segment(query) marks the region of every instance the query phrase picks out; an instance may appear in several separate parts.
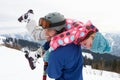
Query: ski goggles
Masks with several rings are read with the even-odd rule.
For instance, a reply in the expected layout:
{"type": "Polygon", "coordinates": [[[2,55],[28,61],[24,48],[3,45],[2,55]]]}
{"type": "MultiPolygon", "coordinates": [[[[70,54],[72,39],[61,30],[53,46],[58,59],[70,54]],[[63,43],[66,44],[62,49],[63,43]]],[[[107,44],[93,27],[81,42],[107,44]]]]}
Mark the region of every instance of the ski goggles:
{"type": "Polygon", "coordinates": [[[39,26],[40,26],[44,29],[51,27],[50,26],[50,22],[44,18],[40,18],[39,21],[39,26]]]}
{"type": "Polygon", "coordinates": [[[40,18],[39,21],[39,26],[40,26],[44,29],[52,28],[65,24],[66,21],[64,20],[56,23],[52,23],[44,18],[40,18]]]}

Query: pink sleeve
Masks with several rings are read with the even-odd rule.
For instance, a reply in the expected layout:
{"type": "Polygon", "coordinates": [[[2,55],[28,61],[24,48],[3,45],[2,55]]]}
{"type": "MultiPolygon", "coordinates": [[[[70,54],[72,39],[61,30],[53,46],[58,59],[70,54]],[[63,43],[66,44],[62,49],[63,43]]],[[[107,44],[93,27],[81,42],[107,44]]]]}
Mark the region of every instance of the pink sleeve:
{"type": "Polygon", "coordinates": [[[72,43],[75,39],[75,33],[77,32],[73,30],[75,29],[71,29],[69,30],[64,32],[60,34],[59,34],[51,39],[50,45],[51,49],[52,47],[54,51],[57,47],[66,45],[67,44],[72,43]]]}
{"type": "Polygon", "coordinates": [[[82,27],[78,27],[71,29],[62,33],[57,35],[58,36],[53,37],[50,43],[50,47],[54,50],[60,46],[63,46],[73,42],[77,44],[76,42],[78,41],[78,38],[82,38],[84,34],[84,32],[81,32],[85,29],[82,27]]]}

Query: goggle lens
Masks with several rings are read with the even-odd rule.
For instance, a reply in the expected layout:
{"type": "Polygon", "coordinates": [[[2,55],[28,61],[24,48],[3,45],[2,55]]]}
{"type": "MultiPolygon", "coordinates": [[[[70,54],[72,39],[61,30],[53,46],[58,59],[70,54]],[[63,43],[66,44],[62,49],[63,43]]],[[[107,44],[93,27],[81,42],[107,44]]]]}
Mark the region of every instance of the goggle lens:
{"type": "Polygon", "coordinates": [[[39,26],[40,26],[45,29],[50,27],[50,22],[44,19],[45,18],[40,18],[39,22],[39,26]]]}

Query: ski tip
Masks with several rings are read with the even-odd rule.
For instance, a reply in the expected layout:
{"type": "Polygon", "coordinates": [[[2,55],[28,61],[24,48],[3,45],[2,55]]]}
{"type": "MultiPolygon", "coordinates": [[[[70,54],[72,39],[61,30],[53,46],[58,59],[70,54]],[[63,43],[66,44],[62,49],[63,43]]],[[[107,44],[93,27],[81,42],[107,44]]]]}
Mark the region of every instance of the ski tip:
{"type": "Polygon", "coordinates": [[[23,18],[21,15],[18,19],[19,22],[22,22],[23,18]]]}
{"type": "Polygon", "coordinates": [[[29,9],[27,13],[31,13],[34,14],[33,10],[31,9],[29,9]]]}

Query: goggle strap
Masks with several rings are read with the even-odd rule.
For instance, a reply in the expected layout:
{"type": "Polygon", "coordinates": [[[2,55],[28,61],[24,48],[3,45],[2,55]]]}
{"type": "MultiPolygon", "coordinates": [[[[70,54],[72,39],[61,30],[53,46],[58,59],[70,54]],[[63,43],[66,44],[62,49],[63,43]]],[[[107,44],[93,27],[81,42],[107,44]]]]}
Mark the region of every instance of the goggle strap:
{"type": "Polygon", "coordinates": [[[54,27],[62,25],[66,23],[66,20],[63,21],[55,23],[51,23],[50,26],[50,27],[54,27]]]}

